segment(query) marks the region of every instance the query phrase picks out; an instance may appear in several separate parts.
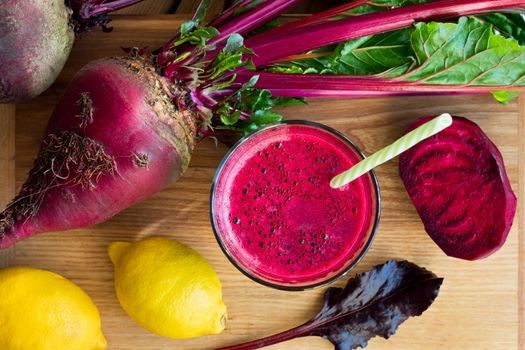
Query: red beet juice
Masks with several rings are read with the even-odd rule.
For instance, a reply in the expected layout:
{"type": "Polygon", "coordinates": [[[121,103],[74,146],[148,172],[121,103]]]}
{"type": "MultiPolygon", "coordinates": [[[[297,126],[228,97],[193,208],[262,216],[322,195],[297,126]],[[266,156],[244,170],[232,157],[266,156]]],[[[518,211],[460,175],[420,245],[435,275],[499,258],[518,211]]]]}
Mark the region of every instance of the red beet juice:
{"type": "Polygon", "coordinates": [[[334,131],[318,124],[299,122],[289,122],[268,127],[244,139],[227,155],[215,178],[211,204],[212,220],[219,243],[232,262],[243,272],[259,282],[279,288],[292,289],[321,284],[338,276],[356,263],[369,244],[377,223],[379,198],[377,183],[373,174],[366,175],[339,189],[332,189],[329,184],[332,178],[361,160],[363,156],[348,140],[334,131]]]}

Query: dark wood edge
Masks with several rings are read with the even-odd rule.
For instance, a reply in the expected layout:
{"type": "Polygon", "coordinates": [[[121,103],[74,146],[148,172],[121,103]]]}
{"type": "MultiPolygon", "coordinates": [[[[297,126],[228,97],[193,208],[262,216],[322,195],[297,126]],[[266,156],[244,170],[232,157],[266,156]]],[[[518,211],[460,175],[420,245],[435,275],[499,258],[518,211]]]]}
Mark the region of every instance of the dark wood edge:
{"type": "MultiPolygon", "coordinates": [[[[2,207],[10,201],[15,194],[15,111],[16,109],[14,105],[0,105],[0,135],[0,176],[4,177],[0,183],[4,184],[0,190],[0,205],[2,207]]],[[[8,249],[0,250],[0,268],[8,267],[14,264],[15,260],[15,250],[14,246],[8,249]]]]}

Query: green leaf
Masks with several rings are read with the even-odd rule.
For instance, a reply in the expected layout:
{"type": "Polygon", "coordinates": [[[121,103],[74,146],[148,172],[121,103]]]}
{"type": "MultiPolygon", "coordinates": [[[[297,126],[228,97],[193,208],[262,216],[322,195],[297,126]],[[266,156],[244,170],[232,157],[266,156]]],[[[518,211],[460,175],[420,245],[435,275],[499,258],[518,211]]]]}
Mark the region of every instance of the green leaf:
{"type": "Polygon", "coordinates": [[[252,60],[253,59],[247,59],[249,60],[245,61],[244,66],[248,71],[256,71],[257,69],[255,65],[252,60]]]}
{"type": "Polygon", "coordinates": [[[495,91],[493,92],[492,93],[493,97],[499,102],[505,104],[511,101],[517,97],[521,93],[518,91],[495,91]]]}
{"type": "Polygon", "coordinates": [[[226,100],[221,102],[221,106],[215,110],[215,114],[218,115],[223,125],[217,125],[215,128],[239,131],[243,131],[246,133],[252,132],[265,125],[278,122],[284,119],[282,115],[273,111],[272,108],[299,105],[305,105],[304,99],[298,98],[278,98],[271,95],[270,91],[251,88],[241,88],[236,94],[229,96],[226,100]],[[238,121],[242,111],[252,117],[248,120],[238,121]]]}
{"type": "Polygon", "coordinates": [[[181,35],[183,36],[187,34],[198,25],[197,24],[195,21],[191,20],[190,21],[184,22],[181,26],[180,31],[181,29],[181,35]]]}
{"type": "Polygon", "coordinates": [[[230,107],[227,103],[218,108],[216,112],[219,116],[221,121],[224,125],[229,126],[233,125],[238,122],[241,114],[239,111],[234,111],[232,112],[230,107]]]}
{"type": "Polygon", "coordinates": [[[206,71],[211,81],[221,76],[221,74],[227,71],[232,71],[240,67],[247,67],[248,70],[252,70],[253,66],[253,62],[249,59],[245,60],[243,58],[245,54],[253,54],[253,51],[244,46],[244,38],[238,34],[232,34],[228,39],[226,45],[219,53],[212,63],[211,68],[206,71]]]}
{"type": "Polygon", "coordinates": [[[276,107],[283,107],[305,105],[306,101],[302,98],[274,97],[269,90],[248,88],[239,92],[238,97],[238,103],[237,108],[243,111],[251,113],[256,113],[259,111],[268,111],[276,107]]]}
{"type": "Polygon", "coordinates": [[[429,2],[434,0],[371,0],[367,2],[367,4],[356,8],[346,12],[346,14],[352,14],[357,15],[369,13],[382,11],[393,8],[423,3],[429,2]]]}
{"type": "Polygon", "coordinates": [[[227,71],[231,71],[243,65],[242,57],[241,53],[234,54],[226,53],[221,52],[217,58],[214,62],[212,66],[211,78],[212,80],[216,78],[221,74],[227,71]]]}
{"type": "Polygon", "coordinates": [[[231,86],[235,80],[236,80],[237,76],[236,74],[233,74],[230,78],[225,81],[220,82],[213,84],[213,89],[216,90],[220,90],[225,89],[231,86]]]}
{"type": "Polygon", "coordinates": [[[259,110],[270,110],[273,106],[272,96],[270,91],[266,90],[252,89],[249,88],[239,92],[239,98],[238,96],[239,103],[238,108],[244,111],[249,112],[255,112],[259,110]]]}
{"type": "Polygon", "coordinates": [[[404,73],[410,69],[414,64],[413,51],[410,44],[410,38],[413,28],[405,29],[372,36],[365,37],[355,40],[350,41],[337,45],[329,55],[320,57],[292,62],[285,62],[268,70],[273,72],[303,74],[337,74],[360,75],[378,74],[388,72],[388,76],[396,76],[404,73]]]}
{"type": "Polygon", "coordinates": [[[508,14],[497,13],[481,16],[482,19],[492,24],[497,31],[503,35],[509,37],[516,39],[521,45],[525,45],[525,15],[520,13],[510,13],[508,14]]]}
{"type": "MultiPolygon", "coordinates": [[[[268,68],[267,71],[270,72],[278,73],[293,74],[304,74],[305,71],[298,62],[293,63],[291,62],[285,62],[277,66],[268,68]]],[[[307,60],[301,61],[301,65],[304,62],[307,60]]],[[[329,73],[332,74],[334,73],[329,73]]]]}
{"type": "Polygon", "coordinates": [[[253,117],[248,121],[250,122],[259,125],[259,126],[268,124],[278,122],[283,120],[283,116],[280,114],[275,112],[269,111],[257,111],[253,117]]]}
{"type": "Polygon", "coordinates": [[[272,20],[271,20],[249,33],[249,37],[252,37],[258,34],[268,31],[277,27],[281,24],[281,20],[280,18],[276,18],[272,20]]]}
{"type": "Polygon", "coordinates": [[[281,107],[298,106],[302,106],[307,104],[307,103],[304,98],[298,98],[278,97],[274,97],[273,96],[272,101],[274,107],[281,107]]]}
{"type": "Polygon", "coordinates": [[[258,111],[253,115],[251,119],[247,121],[243,121],[237,124],[236,127],[242,130],[246,133],[253,132],[266,125],[276,123],[281,121],[284,119],[282,115],[278,113],[270,111],[258,111]]]}
{"type": "Polygon", "coordinates": [[[347,74],[354,75],[377,74],[389,71],[392,76],[398,75],[404,73],[414,64],[414,60],[410,43],[410,37],[413,31],[412,27],[406,29],[395,31],[378,35],[366,37],[344,43],[338,46],[333,56],[327,59],[327,66],[336,74],[347,74]]]}
{"type": "Polygon", "coordinates": [[[416,29],[412,34],[411,40],[418,64],[417,68],[402,76],[402,80],[423,82],[431,84],[452,84],[521,86],[525,85],[525,49],[514,40],[495,34],[491,25],[483,23],[477,19],[464,17],[459,19],[458,23],[439,23],[417,24],[416,29]]]}
{"type": "Polygon", "coordinates": [[[260,77],[259,75],[255,75],[251,77],[249,81],[244,84],[243,85],[242,87],[243,89],[250,88],[254,87],[258,81],[260,77]]]}
{"type": "MultiPolygon", "coordinates": [[[[236,16],[244,13],[248,11],[265,2],[265,0],[253,0],[247,5],[243,7],[240,7],[236,8],[234,12],[234,16],[236,16]]],[[[232,2],[232,6],[234,6],[241,0],[239,0],[232,2]]]]}
{"type": "Polygon", "coordinates": [[[225,52],[231,53],[235,52],[244,46],[244,38],[240,35],[236,33],[233,33],[235,34],[230,35],[225,46],[223,50],[225,52]]]}
{"type": "MultiPolygon", "coordinates": [[[[179,46],[187,42],[197,45],[201,46],[205,46],[206,42],[215,37],[219,34],[218,30],[212,27],[199,27],[183,34],[183,31],[181,27],[181,36],[174,44],[174,46],[179,46]]],[[[188,30],[189,27],[184,29],[188,30]]]]}

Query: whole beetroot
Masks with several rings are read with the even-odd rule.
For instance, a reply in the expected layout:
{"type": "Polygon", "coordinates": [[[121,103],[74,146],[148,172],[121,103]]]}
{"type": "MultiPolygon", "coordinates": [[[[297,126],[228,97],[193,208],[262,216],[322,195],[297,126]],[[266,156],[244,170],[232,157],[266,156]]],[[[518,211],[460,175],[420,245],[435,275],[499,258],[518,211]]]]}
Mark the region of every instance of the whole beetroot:
{"type": "Polygon", "coordinates": [[[184,110],[177,110],[171,96],[183,103],[186,92],[177,90],[164,82],[151,65],[141,58],[109,58],[95,61],[85,67],[77,74],[57,106],[50,121],[40,153],[20,193],[15,200],[0,217],[0,230],[3,234],[0,246],[4,247],[38,232],[64,230],[92,225],[105,221],[124,209],[157,192],[178,179],[189,163],[197,135],[196,124],[197,118],[184,110]]]}
{"type": "Polygon", "coordinates": [[[62,70],[70,52],[75,39],[75,35],[96,25],[101,25],[106,28],[107,18],[106,13],[135,3],[142,0],[115,1],[103,4],[101,0],[0,0],[0,103],[17,103],[39,95],[53,83],[62,70]]]}

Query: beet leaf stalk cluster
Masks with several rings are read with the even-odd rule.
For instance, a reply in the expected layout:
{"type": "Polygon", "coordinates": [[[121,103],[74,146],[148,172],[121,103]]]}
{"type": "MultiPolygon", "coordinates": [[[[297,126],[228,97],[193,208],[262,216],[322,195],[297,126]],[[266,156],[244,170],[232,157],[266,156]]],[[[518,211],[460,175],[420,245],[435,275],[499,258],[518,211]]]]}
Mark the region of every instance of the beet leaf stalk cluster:
{"type": "Polygon", "coordinates": [[[111,0],[107,1],[103,0],[66,0],[66,5],[72,9],[71,22],[77,34],[97,26],[101,26],[104,31],[111,31],[111,28],[107,26],[110,21],[108,14],[133,5],[144,0],[111,0]]]}
{"type": "Polygon", "coordinates": [[[195,18],[183,25],[179,34],[156,56],[156,63],[169,81],[187,86],[197,109],[204,120],[201,131],[205,136],[211,133],[210,126],[249,132],[265,124],[278,121],[283,117],[270,110],[274,107],[302,103],[302,98],[315,97],[366,97],[439,94],[475,94],[492,93],[501,102],[507,102],[525,87],[525,50],[519,41],[521,15],[517,14],[525,5],[525,1],[508,0],[496,1],[475,1],[471,0],[449,1],[400,0],[352,1],[330,10],[283,24],[276,23],[273,19],[301,1],[268,0],[264,1],[240,1],[207,25],[202,25],[208,0],[203,2],[195,18]]]}

